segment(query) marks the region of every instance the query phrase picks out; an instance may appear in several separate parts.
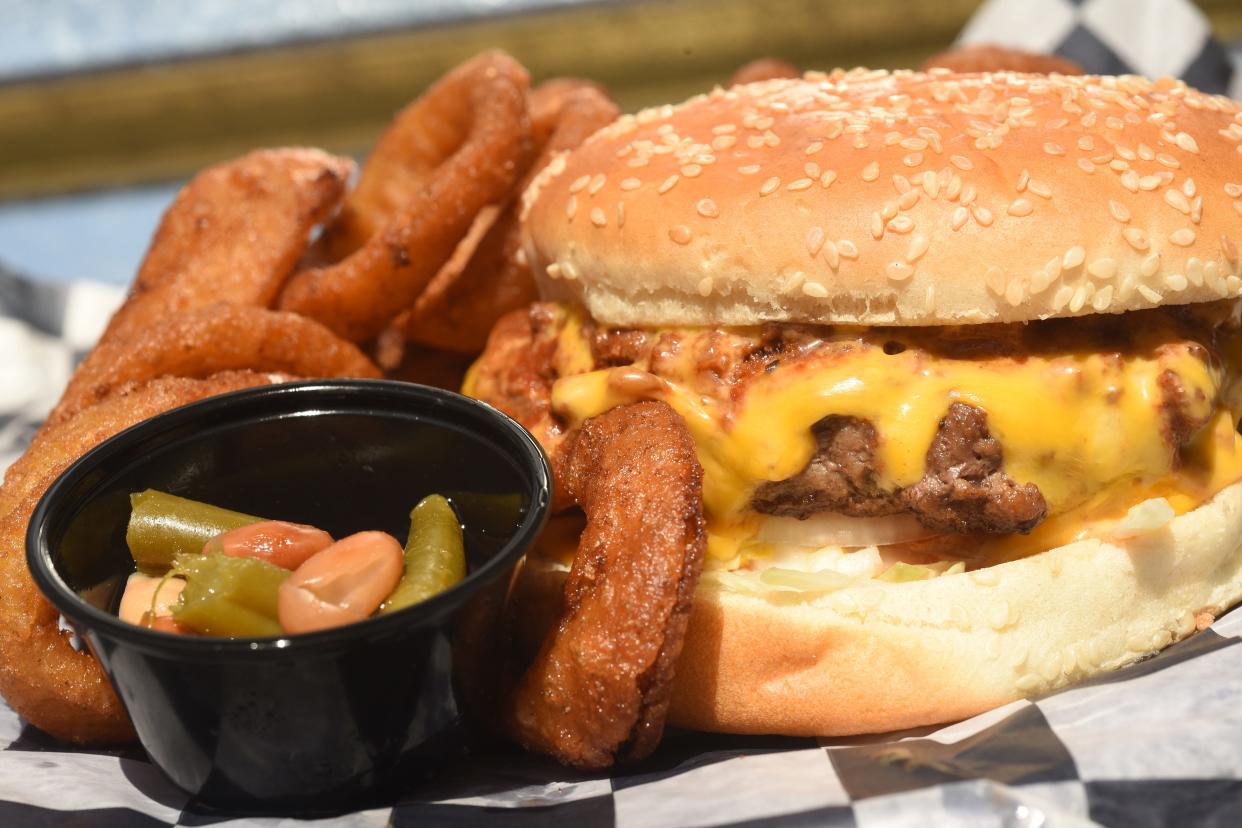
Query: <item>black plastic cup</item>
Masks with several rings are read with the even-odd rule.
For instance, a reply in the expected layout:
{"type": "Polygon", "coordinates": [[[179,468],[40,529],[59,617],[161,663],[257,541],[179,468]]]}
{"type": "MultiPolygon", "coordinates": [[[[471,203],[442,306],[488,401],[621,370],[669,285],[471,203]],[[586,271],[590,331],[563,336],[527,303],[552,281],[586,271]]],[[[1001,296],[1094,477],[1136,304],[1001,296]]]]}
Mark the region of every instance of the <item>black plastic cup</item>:
{"type": "Polygon", "coordinates": [[[503,636],[500,608],[515,566],[544,523],[551,493],[547,458],[527,431],[494,408],[455,394],[405,383],[374,381],[323,381],[269,386],[216,397],[159,415],[109,439],[79,459],[50,487],[33,514],[27,537],[28,562],[36,584],[95,652],[118,692],[152,761],[182,788],[213,808],[259,812],[336,812],[386,796],[462,749],[462,710],[469,698],[487,694],[486,668],[503,636]],[[463,582],[422,604],[346,627],[297,636],[238,640],[170,635],[121,622],[115,613],[126,577],[135,569],[124,540],[131,492],[152,488],[252,514],[320,526],[336,536],[377,528],[404,540],[411,506],[428,493],[450,496],[463,521],[470,574],[463,582]]]}

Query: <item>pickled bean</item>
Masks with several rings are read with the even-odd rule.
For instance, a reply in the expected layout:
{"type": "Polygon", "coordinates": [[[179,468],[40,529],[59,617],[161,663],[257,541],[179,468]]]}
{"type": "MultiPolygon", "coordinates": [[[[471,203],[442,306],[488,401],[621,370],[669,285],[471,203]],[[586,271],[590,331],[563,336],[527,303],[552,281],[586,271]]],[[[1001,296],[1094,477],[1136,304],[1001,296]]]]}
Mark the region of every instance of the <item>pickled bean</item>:
{"type": "Polygon", "coordinates": [[[221,554],[206,555],[194,553],[177,555],[173,562],[173,572],[186,580],[179,604],[173,608],[172,617],[177,623],[203,634],[230,637],[254,637],[277,636],[284,632],[278,619],[277,597],[280,586],[290,575],[289,571],[256,558],[232,557],[221,554]]]}
{"type": "Polygon", "coordinates": [[[462,531],[457,515],[447,500],[439,495],[429,495],[418,503],[411,512],[411,526],[404,552],[405,564],[404,573],[396,588],[380,608],[380,613],[392,612],[425,600],[449,588],[466,576],[466,564],[462,531]]]}
{"type": "Polygon", "coordinates": [[[168,569],[177,555],[201,553],[207,541],[225,532],[262,521],[263,519],[153,490],[146,490],[130,496],[132,510],[126,534],[127,545],[140,570],[148,574],[160,574],[168,569]]]}

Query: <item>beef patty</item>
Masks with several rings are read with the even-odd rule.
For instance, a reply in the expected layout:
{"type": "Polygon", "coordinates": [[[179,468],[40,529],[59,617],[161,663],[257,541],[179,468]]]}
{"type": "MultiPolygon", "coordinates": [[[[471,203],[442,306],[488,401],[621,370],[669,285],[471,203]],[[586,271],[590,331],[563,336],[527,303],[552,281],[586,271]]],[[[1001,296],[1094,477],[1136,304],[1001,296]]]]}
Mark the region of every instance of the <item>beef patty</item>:
{"type": "Polygon", "coordinates": [[[873,424],[860,418],[833,415],[822,419],[813,429],[818,449],[804,470],[791,478],[761,485],[752,496],[752,507],[761,513],[802,518],[824,510],[858,517],[911,513],[929,528],[941,531],[996,534],[1029,531],[1045,517],[1048,505],[1035,484],[1019,485],[1004,473],[1001,444],[988,432],[986,412],[964,403],[952,403],[927,452],[924,477],[909,487],[886,491],[878,483],[875,456],[877,437],[873,424]]]}

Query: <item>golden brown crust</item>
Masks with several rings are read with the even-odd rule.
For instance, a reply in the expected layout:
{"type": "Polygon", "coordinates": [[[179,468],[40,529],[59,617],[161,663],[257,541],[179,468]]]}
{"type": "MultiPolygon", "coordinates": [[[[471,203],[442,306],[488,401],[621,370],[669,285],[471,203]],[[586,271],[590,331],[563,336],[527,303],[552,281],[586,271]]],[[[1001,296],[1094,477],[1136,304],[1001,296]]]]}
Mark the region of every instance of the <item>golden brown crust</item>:
{"type": "Polygon", "coordinates": [[[622,119],[546,170],[528,191],[527,251],[545,296],[578,301],[604,323],[631,326],[690,324],[745,325],[764,320],[899,325],[1019,321],[1206,301],[1242,294],[1242,176],[1238,176],[1242,128],[1238,103],[1190,90],[1178,81],[1084,76],[899,74],[857,71],[740,86],[622,119]]]}
{"type": "MultiPolygon", "coordinates": [[[[1035,695],[1138,660],[1199,629],[1205,613],[1216,616],[1242,599],[1242,484],[1231,485],[1198,509],[1174,519],[1168,526],[1123,545],[1097,540],[1084,541],[980,571],[903,584],[872,582],[819,596],[773,591],[758,595],[712,586],[707,576],[697,592],[674,687],[669,723],[702,730],[799,735],[842,735],[886,731],[961,719],[1025,696],[1035,695]]],[[[540,606],[563,581],[564,571],[545,558],[529,561],[516,592],[524,606],[540,606]]]]}
{"type": "Polygon", "coordinates": [[[976,44],[956,48],[940,53],[926,60],[921,67],[923,71],[935,68],[945,68],[957,73],[969,73],[1008,71],[1012,72],[1073,75],[1084,74],[1082,67],[1074,61],[1055,55],[1037,53],[990,44],[976,44]]]}
{"type": "Polygon", "coordinates": [[[550,603],[563,609],[535,659],[516,686],[509,719],[511,732],[522,744],[580,768],[604,768],[615,762],[644,758],[654,750],[662,736],[675,671],[706,544],[702,505],[702,473],[691,437],[683,421],[666,403],[643,402],[617,408],[585,423],[556,454],[556,485],[582,508],[588,518],[561,599],[549,595],[550,603]]]}
{"type": "Polygon", "coordinates": [[[30,516],[46,488],[74,461],[92,447],[125,428],[164,411],[210,396],[278,381],[282,378],[245,371],[218,374],[203,380],[167,378],[116,393],[112,397],[58,424],[44,428],[24,455],[7,472],[0,493],[0,692],[11,707],[33,725],[64,741],[90,744],[124,741],[134,738],[130,723],[97,661],[87,652],[74,650],[67,634],[58,628],[59,615],[34,585],[26,564],[25,535],[30,516]]]}
{"type": "Polygon", "coordinates": [[[113,336],[99,343],[78,368],[48,422],[57,422],[109,396],[125,383],[140,383],[163,376],[202,378],[224,371],[242,370],[283,372],[301,377],[337,377],[380,378],[380,372],[355,345],[342,339],[317,322],[291,313],[219,303],[177,315],[128,336],[113,336]]]}

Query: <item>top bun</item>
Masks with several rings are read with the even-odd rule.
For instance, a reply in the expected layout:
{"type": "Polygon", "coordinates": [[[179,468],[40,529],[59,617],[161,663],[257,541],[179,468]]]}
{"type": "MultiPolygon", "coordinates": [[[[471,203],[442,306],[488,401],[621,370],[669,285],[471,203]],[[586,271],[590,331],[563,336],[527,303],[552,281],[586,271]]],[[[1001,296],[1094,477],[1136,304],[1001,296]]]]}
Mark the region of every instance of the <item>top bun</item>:
{"type": "Polygon", "coordinates": [[[1237,102],[1195,91],[1176,80],[1132,77],[852,71],[756,83],[625,116],[546,168],[524,195],[527,252],[547,297],[579,301],[599,320],[611,325],[744,325],[764,321],[885,325],[945,324],[1020,321],[1209,301],[1242,294],[1242,113],[1237,102]]]}

